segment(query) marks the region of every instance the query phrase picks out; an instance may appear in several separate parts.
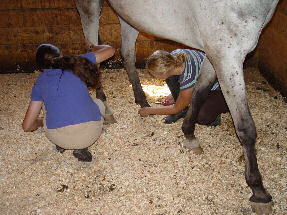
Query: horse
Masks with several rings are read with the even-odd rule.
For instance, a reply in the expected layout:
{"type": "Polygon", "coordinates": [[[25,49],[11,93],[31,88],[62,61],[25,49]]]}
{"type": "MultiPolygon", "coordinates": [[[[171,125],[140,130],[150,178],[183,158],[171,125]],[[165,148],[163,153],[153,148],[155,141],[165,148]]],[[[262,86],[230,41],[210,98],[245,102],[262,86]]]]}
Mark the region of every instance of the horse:
{"type": "MultiPolygon", "coordinates": [[[[258,214],[269,214],[272,210],[272,197],[264,187],[261,174],[258,168],[255,146],[257,134],[255,125],[250,112],[246,96],[245,82],[243,76],[243,63],[247,54],[254,50],[258,42],[261,33],[263,29],[271,19],[273,15],[279,0],[223,0],[219,1],[209,0],[144,0],[107,0],[118,16],[121,26],[121,53],[124,59],[124,63],[134,90],[136,102],[143,106],[148,106],[141,88],[138,76],[135,70],[135,43],[139,30],[158,37],[168,39],[205,52],[207,57],[203,60],[201,71],[193,91],[191,104],[182,125],[182,129],[185,139],[183,146],[192,150],[199,147],[199,142],[194,134],[195,124],[199,110],[207,96],[214,82],[217,78],[230,111],[238,138],[243,147],[245,162],[245,177],[247,185],[252,189],[252,195],[249,199],[253,210],[258,214]]],[[[103,0],[76,0],[76,4],[80,14],[85,38],[91,42],[97,44],[98,40],[99,17],[103,0]]]]}

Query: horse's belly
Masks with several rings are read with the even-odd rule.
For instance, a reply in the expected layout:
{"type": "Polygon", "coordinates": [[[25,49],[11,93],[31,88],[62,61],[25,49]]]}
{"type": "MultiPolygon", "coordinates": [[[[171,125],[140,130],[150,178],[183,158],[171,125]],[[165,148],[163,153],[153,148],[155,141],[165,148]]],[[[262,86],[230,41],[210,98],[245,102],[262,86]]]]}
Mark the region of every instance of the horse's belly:
{"type": "Polygon", "coordinates": [[[190,5],[183,2],[171,0],[144,0],[146,1],[138,0],[109,0],[112,6],[119,15],[128,23],[137,29],[144,32],[163,38],[175,41],[196,48],[201,49],[203,48],[196,22],[194,17],[192,13],[192,9],[189,9],[190,5]]]}

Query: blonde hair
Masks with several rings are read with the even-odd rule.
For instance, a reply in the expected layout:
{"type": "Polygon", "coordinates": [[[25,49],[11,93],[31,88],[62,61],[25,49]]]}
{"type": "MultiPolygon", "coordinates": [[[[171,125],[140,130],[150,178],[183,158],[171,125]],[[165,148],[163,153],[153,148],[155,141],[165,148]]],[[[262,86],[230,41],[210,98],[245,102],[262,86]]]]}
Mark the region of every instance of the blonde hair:
{"type": "Polygon", "coordinates": [[[161,50],[158,50],[148,57],[146,65],[146,68],[151,75],[155,76],[159,76],[166,72],[169,73],[175,69],[176,68],[180,66],[186,61],[187,55],[184,53],[178,53],[174,55],[171,55],[169,52],[161,50]]]}

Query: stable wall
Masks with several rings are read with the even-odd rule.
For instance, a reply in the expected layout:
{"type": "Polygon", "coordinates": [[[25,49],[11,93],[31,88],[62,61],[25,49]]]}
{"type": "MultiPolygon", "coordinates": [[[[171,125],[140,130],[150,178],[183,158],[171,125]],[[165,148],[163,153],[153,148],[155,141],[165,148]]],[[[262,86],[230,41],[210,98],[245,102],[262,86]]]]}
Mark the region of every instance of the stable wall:
{"type": "MultiPolygon", "coordinates": [[[[59,47],[64,54],[73,54],[85,52],[84,41],[84,37],[78,12],[74,1],[70,0],[1,0],[0,9],[0,73],[15,72],[29,72],[35,69],[34,57],[37,46],[42,43],[51,43],[59,47]]],[[[113,46],[117,49],[115,59],[119,59],[120,37],[120,26],[119,21],[116,15],[106,2],[104,2],[100,22],[100,37],[103,43],[109,44],[113,46]]],[[[143,64],[147,56],[157,49],[165,49],[170,50],[184,46],[170,41],[160,39],[140,33],[136,43],[136,54],[138,62],[143,64]]]]}
{"type": "MultiPolygon", "coordinates": [[[[0,9],[0,73],[13,72],[26,72],[34,70],[34,57],[37,46],[42,43],[52,43],[59,47],[65,54],[81,53],[85,51],[84,44],[84,38],[79,16],[74,1],[70,0],[1,0],[0,9]]],[[[283,95],[287,96],[287,35],[286,31],[287,27],[287,0],[281,0],[270,24],[264,29],[255,52],[258,59],[260,70],[273,85],[277,89],[281,91],[283,95]]],[[[113,63],[120,62],[119,50],[120,46],[120,26],[119,21],[115,13],[105,1],[103,7],[100,20],[100,28],[99,32],[102,42],[111,45],[117,49],[113,63]]],[[[136,55],[138,65],[143,65],[147,57],[154,51],[158,49],[164,49],[168,51],[178,48],[183,48],[183,45],[151,36],[144,33],[140,32],[136,42],[136,55]]]]}
{"type": "Polygon", "coordinates": [[[258,50],[258,62],[259,70],[272,85],[275,89],[279,91],[287,98],[287,0],[281,0],[273,17],[271,21],[268,25],[263,31],[257,48],[258,50]]]}
{"type": "Polygon", "coordinates": [[[42,43],[52,43],[60,47],[64,53],[71,53],[76,52],[82,49],[84,39],[80,21],[74,2],[70,0],[63,0],[59,1],[53,0],[1,0],[0,9],[0,74],[9,71],[16,72],[14,71],[20,72],[23,70],[31,70],[34,64],[35,51],[38,45],[42,43]]]}

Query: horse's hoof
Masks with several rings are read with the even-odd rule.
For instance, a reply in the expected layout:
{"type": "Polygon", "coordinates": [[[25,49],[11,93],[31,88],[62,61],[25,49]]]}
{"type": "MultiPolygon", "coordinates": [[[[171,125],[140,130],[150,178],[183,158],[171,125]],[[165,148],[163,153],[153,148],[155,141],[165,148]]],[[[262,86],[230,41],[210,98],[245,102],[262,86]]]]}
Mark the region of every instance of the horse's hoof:
{"type": "Polygon", "coordinates": [[[200,146],[200,144],[198,140],[194,138],[194,139],[191,140],[189,139],[184,140],[182,144],[182,147],[187,149],[193,151],[193,153],[198,154],[198,155],[203,153],[203,150],[200,146]]]}
{"type": "Polygon", "coordinates": [[[203,149],[201,147],[198,147],[190,149],[192,152],[198,155],[202,154],[203,153],[203,149]]]}
{"type": "Polygon", "coordinates": [[[274,205],[273,201],[271,201],[267,203],[260,203],[254,202],[250,202],[253,213],[254,212],[258,215],[265,215],[272,214],[272,206],[274,205]]]}

